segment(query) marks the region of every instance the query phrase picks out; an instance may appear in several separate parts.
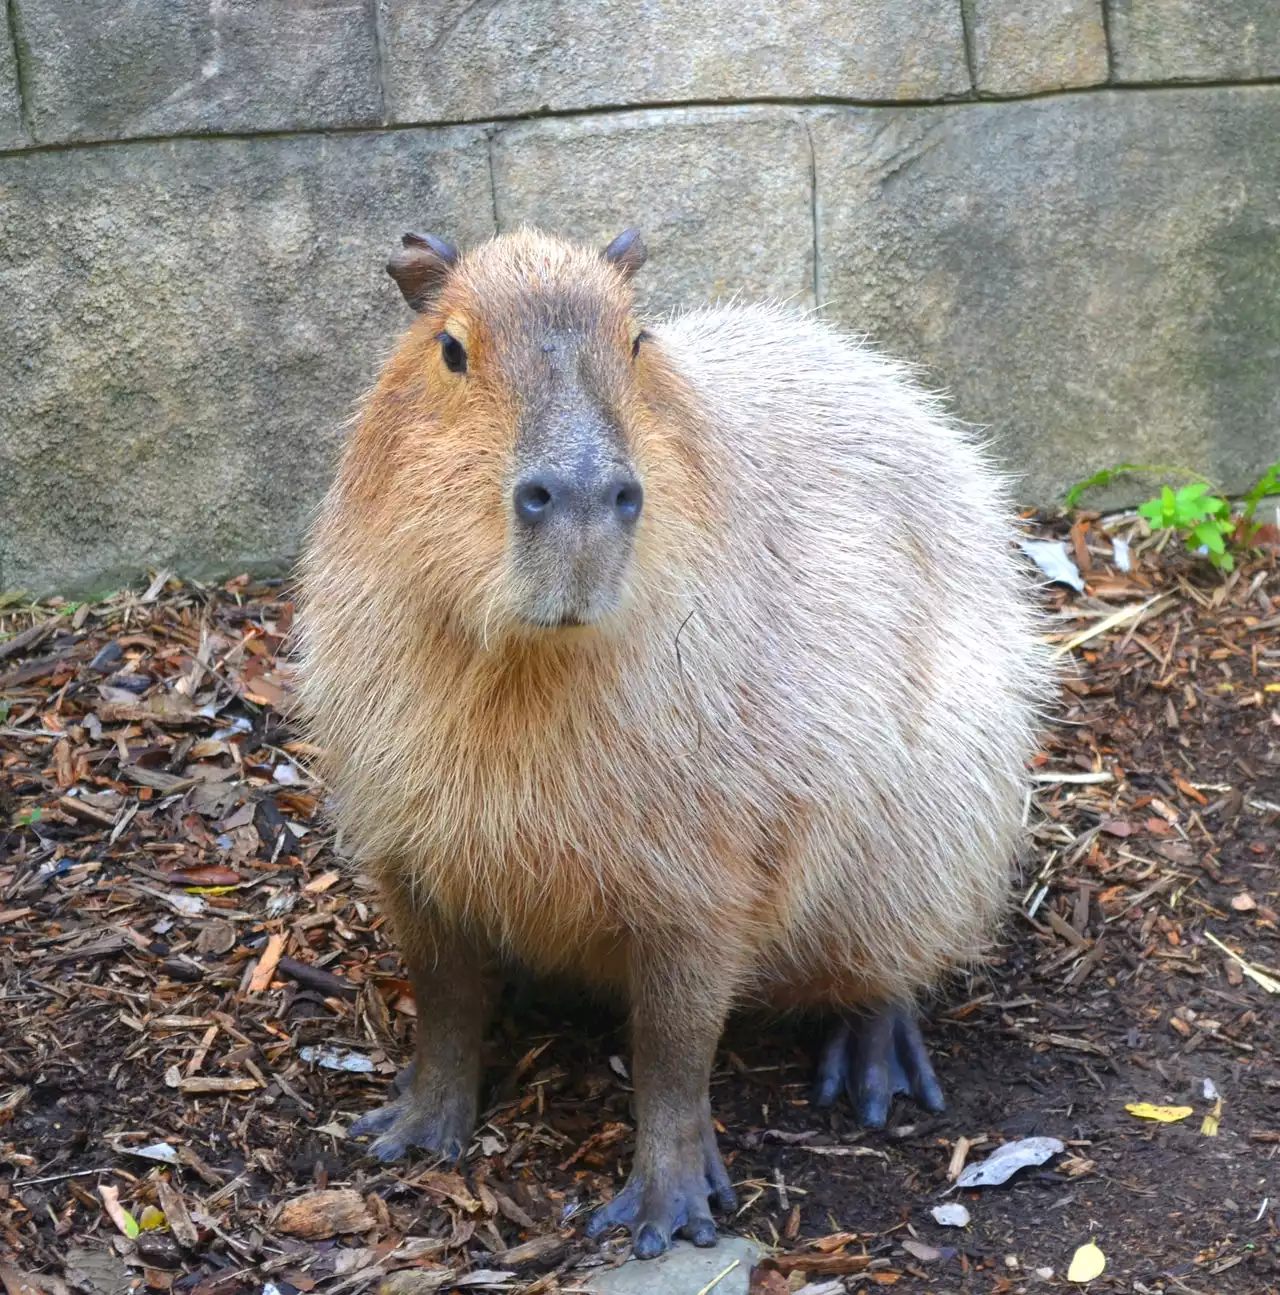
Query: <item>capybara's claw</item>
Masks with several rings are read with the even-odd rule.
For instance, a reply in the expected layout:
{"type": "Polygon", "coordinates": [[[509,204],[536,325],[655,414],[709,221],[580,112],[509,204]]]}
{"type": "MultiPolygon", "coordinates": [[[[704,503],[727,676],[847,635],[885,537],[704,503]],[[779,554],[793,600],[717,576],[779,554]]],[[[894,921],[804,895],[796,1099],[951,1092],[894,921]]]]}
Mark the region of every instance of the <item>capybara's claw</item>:
{"type": "Polygon", "coordinates": [[[718,1152],[709,1126],[700,1143],[684,1154],[673,1150],[667,1163],[649,1175],[635,1168],[622,1192],[592,1215],[585,1230],[588,1237],[596,1237],[616,1226],[625,1226],[633,1235],[633,1255],[640,1259],[654,1258],[668,1249],[675,1234],[682,1232],[695,1246],[708,1247],[716,1245],[717,1231],[711,1212],[712,1199],[724,1212],[736,1208],[736,1196],[718,1152]]]}
{"type": "Polygon", "coordinates": [[[877,1129],[885,1125],[893,1098],[897,1093],[911,1096],[933,1114],[945,1110],[945,1101],[913,1012],[894,1005],[871,1015],[841,1021],[828,1039],[820,1059],[814,1094],[815,1104],[821,1107],[832,1105],[842,1088],[847,1092],[861,1124],[877,1129]]]}
{"type": "Polygon", "coordinates": [[[347,1137],[378,1135],[368,1148],[369,1154],[384,1162],[403,1158],[411,1148],[417,1148],[455,1159],[462,1154],[471,1133],[472,1121],[467,1113],[446,1107],[435,1110],[414,1099],[412,1093],[406,1092],[392,1101],[367,1113],[350,1126],[347,1137]]]}

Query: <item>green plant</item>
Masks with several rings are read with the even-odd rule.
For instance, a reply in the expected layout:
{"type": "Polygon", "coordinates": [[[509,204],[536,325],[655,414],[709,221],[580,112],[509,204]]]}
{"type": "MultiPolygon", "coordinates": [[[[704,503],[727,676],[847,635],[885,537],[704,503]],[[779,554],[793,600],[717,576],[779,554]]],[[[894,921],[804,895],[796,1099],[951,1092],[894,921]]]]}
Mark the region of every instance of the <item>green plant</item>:
{"type": "Polygon", "coordinates": [[[1069,490],[1065,499],[1065,506],[1068,511],[1073,511],[1079,506],[1080,498],[1086,490],[1104,487],[1120,477],[1137,473],[1149,475],[1189,477],[1196,481],[1205,480],[1194,472],[1177,466],[1163,465],[1146,465],[1126,463],[1112,468],[1101,470],[1088,478],[1073,485],[1069,490]]]}
{"type": "Polygon", "coordinates": [[[1139,506],[1138,511],[1154,528],[1183,532],[1187,548],[1194,552],[1204,549],[1214,567],[1230,572],[1234,568],[1235,558],[1230,546],[1245,547],[1257,528],[1251,523],[1258,505],[1265,496],[1280,493],[1280,464],[1273,463],[1243,498],[1240,521],[1233,519],[1229,500],[1212,492],[1212,484],[1188,469],[1167,466],[1127,464],[1102,470],[1071,487],[1065,500],[1068,511],[1076,509],[1085,490],[1106,486],[1121,476],[1134,473],[1155,473],[1193,478],[1191,483],[1175,490],[1166,484],[1158,495],[1139,506]]]}
{"type": "Polygon", "coordinates": [[[1185,545],[1194,552],[1202,546],[1207,549],[1210,563],[1228,572],[1234,568],[1234,557],[1227,549],[1227,540],[1235,528],[1228,500],[1209,493],[1209,487],[1201,482],[1195,482],[1176,491],[1165,485],[1160,495],[1142,504],[1137,511],[1156,528],[1188,532],[1185,545]]]}
{"type": "Polygon", "coordinates": [[[1246,522],[1251,522],[1257,507],[1263,498],[1272,495],[1280,495],[1280,460],[1270,465],[1259,480],[1243,498],[1243,516],[1246,522]]]}

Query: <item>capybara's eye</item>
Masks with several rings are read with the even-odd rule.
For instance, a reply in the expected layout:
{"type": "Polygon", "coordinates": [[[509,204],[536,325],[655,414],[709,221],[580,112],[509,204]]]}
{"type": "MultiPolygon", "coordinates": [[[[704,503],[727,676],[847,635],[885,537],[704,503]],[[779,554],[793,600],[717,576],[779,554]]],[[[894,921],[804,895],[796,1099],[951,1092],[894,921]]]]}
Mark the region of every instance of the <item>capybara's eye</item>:
{"type": "Polygon", "coordinates": [[[466,352],[461,342],[447,332],[440,335],[442,357],[448,369],[452,372],[460,374],[466,372],[467,362],[466,352]]]}
{"type": "Polygon", "coordinates": [[[638,356],[640,347],[643,342],[649,340],[650,336],[647,332],[642,330],[636,336],[633,342],[632,351],[633,360],[638,356]]]}

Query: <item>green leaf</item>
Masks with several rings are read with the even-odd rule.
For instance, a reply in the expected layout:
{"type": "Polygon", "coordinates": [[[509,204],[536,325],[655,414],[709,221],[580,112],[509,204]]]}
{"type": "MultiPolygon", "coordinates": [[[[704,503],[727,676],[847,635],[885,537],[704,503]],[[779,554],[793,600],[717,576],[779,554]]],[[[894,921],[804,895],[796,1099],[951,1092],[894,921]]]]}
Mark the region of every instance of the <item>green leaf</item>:
{"type": "Polygon", "coordinates": [[[1244,515],[1247,520],[1251,520],[1259,502],[1265,497],[1272,494],[1280,494],[1280,460],[1269,467],[1259,480],[1244,497],[1244,515]]]}
{"type": "Polygon", "coordinates": [[[1213,553],[1220,554],[1225,552],[1225,544],[1222,529],[1216,521],[1206,521],[1197,526],[1192,530],[1188,541],[1189,545],[1205,545],[1213,553]]]}
{"type": "Polygon", "coordinates": [[[42,816],[42,810],[38,807],[35,807],[22,811],[16,816],[15,822],[17,826],[28,826],[41,820],[42,816]]]}
{"type": "Polygon", "coordinates": [[[1159,497],[1145,502],[1137,508],[1139,515],[1151,522],[1155,527],[1165,526],[1163,502],[1159,497]]]}
{"type": "Polygon", "coordinates": [[[1175,497],[1178,507],[1190,506],[1208,491],[1208,486],[1202,482],[1195,482],[1180,488],[1176,493],[1175,497]]]}

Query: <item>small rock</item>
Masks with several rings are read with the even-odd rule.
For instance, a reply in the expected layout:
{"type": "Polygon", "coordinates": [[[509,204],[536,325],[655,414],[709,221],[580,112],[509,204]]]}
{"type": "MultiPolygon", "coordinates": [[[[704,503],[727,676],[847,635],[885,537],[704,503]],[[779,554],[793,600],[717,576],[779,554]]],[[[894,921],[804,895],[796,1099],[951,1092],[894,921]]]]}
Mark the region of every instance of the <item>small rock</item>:
{"type": "Polygon", "coordinates": [[[619,1267],[596,1271],[583,1285],[587,1290],[605,1295],[696,1295],[721,1274],[726,1273],[712,1288],[713,1295],[747,1295],[752,1268],[764,1251],[757,1243],[740,1237],[722,1236],[713,1248],[703,1249],[684,1241],[677,1241],[669,1251],[653,1260],[630,1259],[619,1267]],[[737,1260],[737,1264],[728,1273],[724,1271],[737,1260]]]}
{"type": "Polygon", "coordinates": [[[1243,913],[1253,911],[1258,907],[1255,898],[1246,891],[1236,895],[1231,899],[1230,904],[1233,910],[1243,913]]]}

